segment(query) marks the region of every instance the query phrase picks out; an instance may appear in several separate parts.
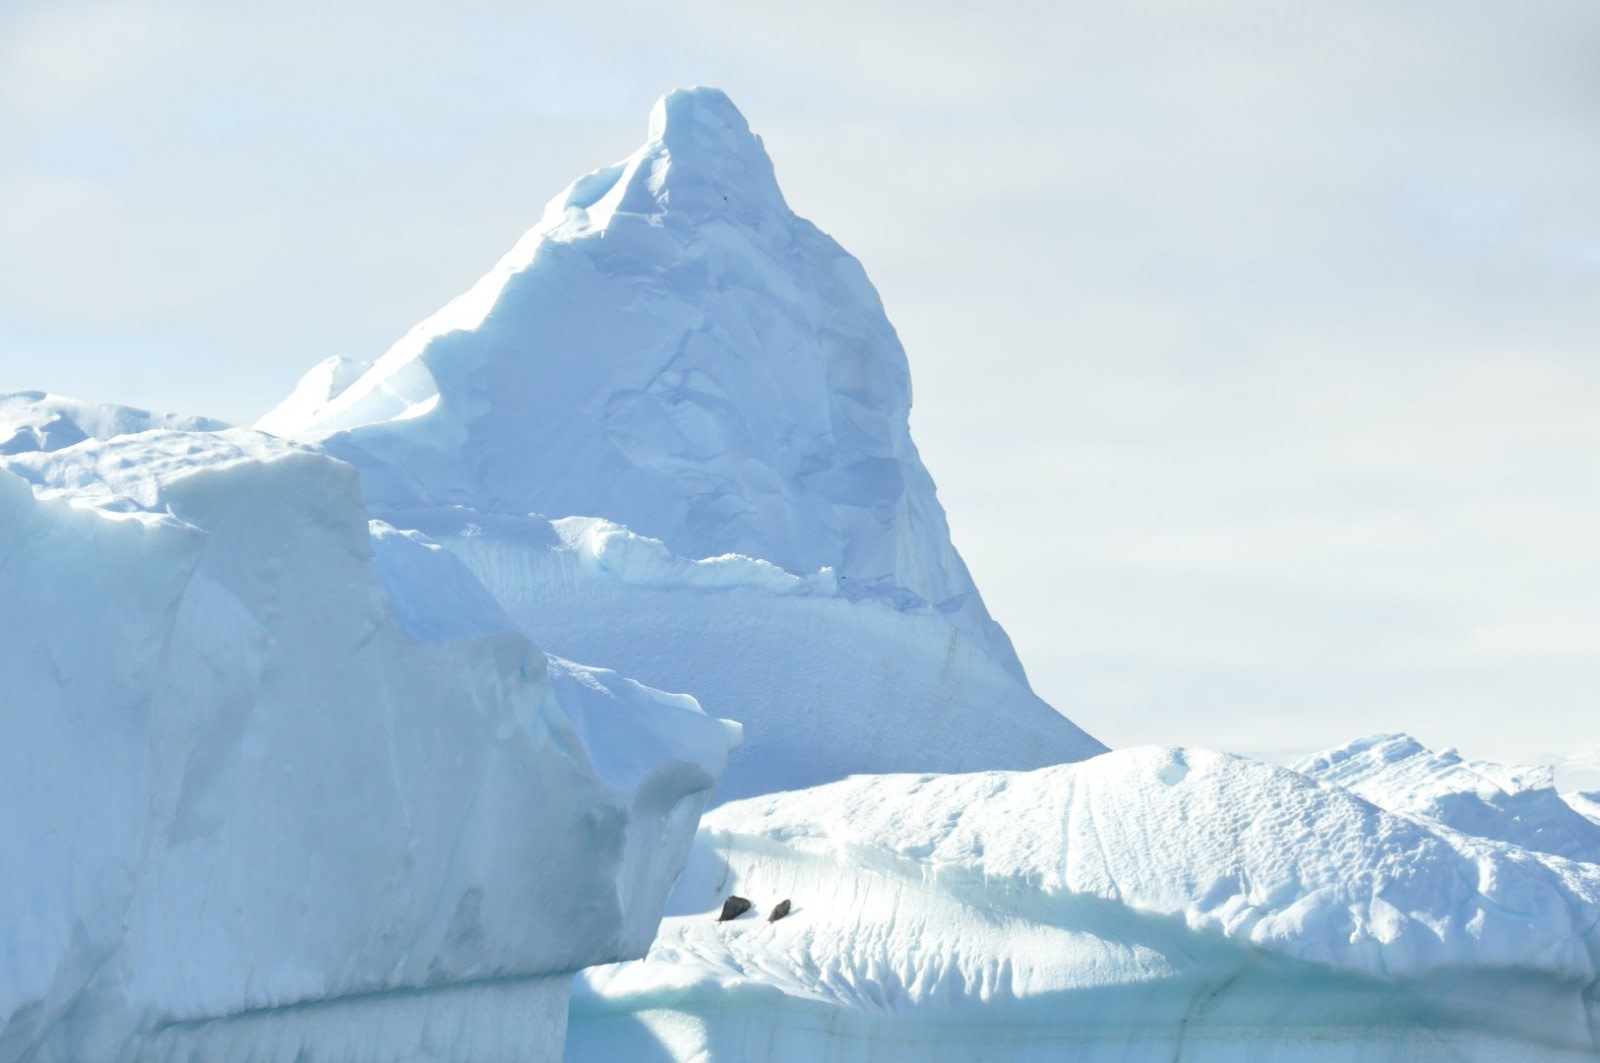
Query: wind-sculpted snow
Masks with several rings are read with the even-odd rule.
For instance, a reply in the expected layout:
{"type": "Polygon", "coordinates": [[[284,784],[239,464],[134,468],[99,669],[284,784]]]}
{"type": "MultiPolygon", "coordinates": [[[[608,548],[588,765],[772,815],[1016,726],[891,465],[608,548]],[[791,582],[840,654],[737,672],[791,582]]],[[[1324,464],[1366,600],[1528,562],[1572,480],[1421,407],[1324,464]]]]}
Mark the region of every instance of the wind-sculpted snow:
{"type": "MultiPolygon", "coordinates": [[[[686,698],[658,694],[608,674],[545,660],[452,555],[419,537],[368,524],[354,470],[312,449],[244,431],[152,431],[13,454],[0,469],[0,991],[0,1059],[549,1058],[560,1051],[567,973],[588,963],[642,953],[735,733],[686,698]]],[[[104,411],[73,422],[111,424],[120,413],[104,411]]]]}
{"type": "Polygon", "coordinates": [[[1594,1051],[1595,922],[1600,918],[1600,868],[1472,838],[1390,814],[1347,792],[1259,762],[1203,751],[1144,748],[1028,773],[869,777],[727,804],[709,813],[656,945],[646,960],[584,973],[574,996],[567,1059],[648,1058],[1014,1059],[1035,1058],[1192,1058],[1581,1058],[1594,1051]],[[755,901],[752,916],[719,925],[713,915],[730,892],[755,901]],[[769,925],[764,913],[789,898],[793,913],[769,925]]]}
{"type": "Polygon", "coordinates": [[[943,512],[909,434],[910,384],[905,354],[860,264],[786,205],[761,142],[721,92],[695,88],[670,93],[653,110],[648,143],[622,162],[579,179],[547,207],[543,220],[480,282],[368,366],[337,358],[317,366],[259,428],[316,442],[357,467],[374,514],[396,529],[415,529],[459,556],[525,633],[560,655],[607,666],[655,686],[691,691],[711,713],[747,723],[750,740],[718,793],[730,797],[833,780],[853,772],[1037,767],[1092,755],[1104,748],[1033,694],[1004,632],[990,617],[950,539],[943,512]]]}
{"type": "Polygon", "coordinates": [[[1510,843],[1527,849],[1600,864],[1600,829],[1555,790],[1553,769],[1514,767],[1463,758],[1456,750],[1433,752],[1408,735],[1392,734],[1366,738],[1304,758],[1294,768],[1308,776],[1346,788],[1386,810],[1476,836],[1510,843]]]}

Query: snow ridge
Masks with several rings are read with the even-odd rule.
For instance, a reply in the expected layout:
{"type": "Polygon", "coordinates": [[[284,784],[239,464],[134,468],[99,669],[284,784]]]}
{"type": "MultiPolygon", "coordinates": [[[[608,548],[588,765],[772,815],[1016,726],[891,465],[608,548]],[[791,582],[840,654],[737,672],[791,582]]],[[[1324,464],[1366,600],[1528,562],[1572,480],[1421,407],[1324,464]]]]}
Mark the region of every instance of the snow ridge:
{"type": "Polygon", "coordinates": [[[1474,836],[1508,843],[1530,850],[1600,864],[1600,829],[1555,790],[1553,769],[1516,767],[1468,759],[1452,748],[1436,753],[1405,733],[1373,736],[1303,758],[1294,768],[1311,777],[1343,787],[1391,812],[1474,836]]]}

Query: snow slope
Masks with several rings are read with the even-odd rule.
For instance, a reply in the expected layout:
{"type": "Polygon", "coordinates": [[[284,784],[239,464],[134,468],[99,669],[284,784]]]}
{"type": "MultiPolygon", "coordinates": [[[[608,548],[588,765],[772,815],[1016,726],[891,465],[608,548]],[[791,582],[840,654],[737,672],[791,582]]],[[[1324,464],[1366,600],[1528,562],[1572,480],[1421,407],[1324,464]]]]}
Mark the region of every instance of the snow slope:
{"type": "Polygon", "coordinates": [[[1557,792],[1551,768],[1514,767],[1464,758],[1453,749],[1435,753],[1407,734],[1388,734],[1369,737],[1304,758],[1293,767],[1306,775],[1345,788],[1388,811],[1479,837],[1506,842],[1527,849],[1600,864],[1600,828],[1557,792]]]}
{"type": "Polygon", "coordinates": [[[568,972],[589,963],[643,953],[736,730],[701,713],[691,699],[654,692],[609,673],[545,660],[452,555],[421,537],[368,523],[353,469],[313,449],[242,430],[114,432],[154,422],[119,411],[26,396],[0,400],[19,432],[43,446],[0,461],[0,976],[0,1059],[247,1059],[552,1058],[560,1052],[568,972]]]}
{"type": "Polygon", "coordinates": [[[584,972],[573,997],[568,1060],[789,1058],[855,1060],[1084,1059],[1588,1059],[1596,1049],[1595,958],[1600,947],[1600,868],[1445,831],[1390,814],[1345,791],[1263,763],[1199,750],[1138,748],[1035,772],[870,777],[727,804],[709,813],[660,935],[647,960],[584,972]],[[714,921],[723,897],[748,896],[756,909],[730,924],[714,921]],[[781,899],[792,900],[792,915],[769,925],[764,915],[781,899]]]}
{"type": "Polygon", "coordinates": [[[991,618],[950,539],[944,515],[909,433],[910,385],[905,355],[860,264],[786,205],[761,142],[722,92],[696,88],[670,93],[654,107],[647,143],[624,161],[582,177],[548,205],[541,222],[475,287],[416,328],[370,366],[338,360],[319,365],[258,428],[319,444],[357,467],[373,513],[397,527],[419,529],[460,556],[525,631],[555,652],[616,668],[653,685],[693,691],[709,712],[747,722],[751,739],[720,792],[727,797],[819,782],[857,771],[1029,768],[1094,754],[1104,748],[1032,694],[1006,635],[991,618]],[[595,520],[567,534],[569,517],[595,520]]]}

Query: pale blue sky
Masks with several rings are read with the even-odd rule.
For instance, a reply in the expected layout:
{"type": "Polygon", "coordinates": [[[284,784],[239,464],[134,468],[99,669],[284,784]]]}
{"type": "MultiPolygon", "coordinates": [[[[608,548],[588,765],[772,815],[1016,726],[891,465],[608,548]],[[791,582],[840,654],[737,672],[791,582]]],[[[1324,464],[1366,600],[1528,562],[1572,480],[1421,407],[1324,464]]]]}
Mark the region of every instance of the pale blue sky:
{"type": "Polygon", "coordinates": [[[636,147],[653,98],[679,83],[721,85],[765,138],[791,203],[863,259],[907,345],[918,392],[913,427],[970,565],[1043,695],[1110,743],[1181,742],[1277,756],[1388,728],[1481,756],[1557,760],[1600,751],[1600,7],[1573,3],[1192,3],[977,5],[933,14],[920,5],[828,1],[758,12],[750,4],[590,5],[10,0],[0,23],[0,389],[34,388],[247,421],[274,403],[309,365],[333,353],[369,358],[489,267],[567,181],[636,147]]]}

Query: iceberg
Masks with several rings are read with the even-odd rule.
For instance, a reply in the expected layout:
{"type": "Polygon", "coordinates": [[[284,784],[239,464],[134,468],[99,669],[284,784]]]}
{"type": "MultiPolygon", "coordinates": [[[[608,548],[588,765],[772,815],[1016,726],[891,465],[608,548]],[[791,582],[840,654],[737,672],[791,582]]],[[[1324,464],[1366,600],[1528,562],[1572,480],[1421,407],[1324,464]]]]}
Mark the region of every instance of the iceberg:
{"type": "Polygon", "coordinates": [[[255,433],[24,394],[0,400],[12,437],[36,444],[0,459],[0,683],[5,729],[0,761],[0,1060],[558,1057],[570,974],[585,964],[643,954],[738,728],[704,715],[691,698],[662,694],[606,672],[546,659],[445,549],[367,519],[353,468],[314,449],[255,433]]]}
{"type": "Polygon", "coordinates": [[[860,263],[786,205],[762,142],[722,92],[697,87],[661,99],[641,149],[572,183],[486,277],[371,362],[336,357],[317,366],[252,429],[22,392],[0,406],[0,1060],[274,1059],[1427,1060],[1593,1059],[1600,1050],[1600,796],[1557,793],[1549,773],[1479,762],[1393,734],[1364,739],[1283,768],[1223,753],[1167,747],[1110,751],[1031,691],[1023,667],[962,562],[910,433],[907,358],[860,263]]]}
{"type": "Polygon", "coordinates": [[[355,466],[374,516],[424,534],[459,557],[527,635],[560,656],[606,666],[659,688],[691,691],[709,713],[747,724],[748,743],[719,785],[719,800],[810,785],[862,772],[1031,768],[1091,756],[1105,748],[1032,693],[1005,631],[990,617],[957,550],[908,428],[911,396],[906,356],[860,263],[787,206],[762,143],[723,92],[700,87],[670,93],[653,108],[647,142],[624,161],[577,179],[487,276],[367,366],[336,359],[317,366],[257,428],[315,444],[355,466]]]}

